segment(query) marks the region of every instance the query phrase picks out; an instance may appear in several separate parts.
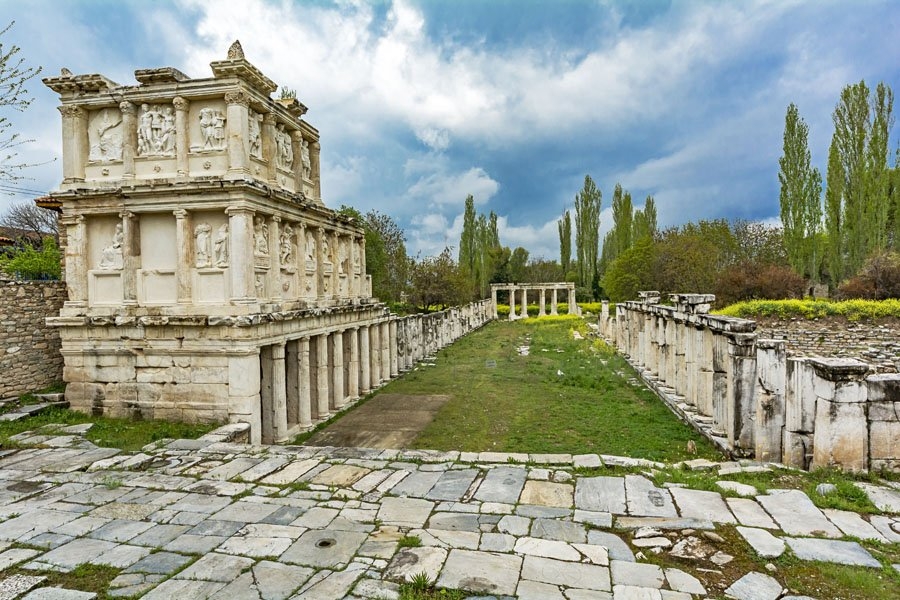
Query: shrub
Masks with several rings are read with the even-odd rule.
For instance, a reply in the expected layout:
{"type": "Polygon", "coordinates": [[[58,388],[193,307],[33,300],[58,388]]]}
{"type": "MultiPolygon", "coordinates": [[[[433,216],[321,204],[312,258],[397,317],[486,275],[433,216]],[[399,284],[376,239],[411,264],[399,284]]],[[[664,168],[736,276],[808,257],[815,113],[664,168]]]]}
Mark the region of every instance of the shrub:
{"type": "Polygon", "coordinates": [[[836,316],[844,317],[851,321],[891,317],[900,319],[900,299],[890,299],[881,301],[861,300],[850,300],[837,302],[824,300],[754,300],[735,303],[713,313],[743,318],[770,317],[783,318],[802,318],[809,319],[836,316]]]}
{"type": "Polygon", "coordinates": [[[866,262],[858,274],[840,286],[835,295],[840,299],[850,299],[854,298],[876,300],[882,300],[890,298],[900,298],[900,254],[892,252],[885,252],[871,256],[866,262]]]}
{"type": "Polygon", "coordinates": [[[714,292],[718,301],[725,305],[744,300],[759,299],[775,299],[798,298],[802,297],[806,284],[805,279],[788,267],[769,264],[745,263],[727,268],[720,274],[717,280],[714,292]]]}
{"type": "Polygon", "coordinates": [[[27,244],[20,248],[16,248],[7,252],[6,256],[0,256],[0,269],[16,279],[29,280],[58,280],[60,276],[60,253],[55,241],[51,236],[43,237],[42,246],[40,251],[27,244]]]}

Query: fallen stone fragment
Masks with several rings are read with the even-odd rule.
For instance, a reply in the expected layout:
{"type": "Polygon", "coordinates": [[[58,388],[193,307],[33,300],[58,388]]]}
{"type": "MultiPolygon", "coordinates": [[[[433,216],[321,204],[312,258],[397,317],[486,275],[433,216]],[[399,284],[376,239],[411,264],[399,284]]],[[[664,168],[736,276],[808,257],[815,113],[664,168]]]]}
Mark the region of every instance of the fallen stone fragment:
{"type": "Polygon", "coordinates": [[[781,596],[783,589],[780,583],[770,576],[756,572],[750,572],[742,577],[724,591],[727,596],[736,600],[776,600],[781,596]]]}

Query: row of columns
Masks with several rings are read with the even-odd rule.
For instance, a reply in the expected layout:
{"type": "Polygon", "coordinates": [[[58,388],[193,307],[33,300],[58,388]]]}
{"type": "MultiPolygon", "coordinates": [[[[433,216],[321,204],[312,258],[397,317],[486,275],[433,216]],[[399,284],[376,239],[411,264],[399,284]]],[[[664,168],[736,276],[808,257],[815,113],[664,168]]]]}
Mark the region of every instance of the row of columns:
{"type": "Polygon", "coordinates": [[[283,441],[293,432],[304,430],[340,411],[353,401],[395,376],[396,359],[391,360],[391,328],[396,326],[396,322],[383,322],[351,327],[286,341],[262,347],[260,353],[261,381],[260,399],[261,405],[261,438],[263,443],[283,441]]]}
{"type": "Polygon", "coordinates": [[[403,372],[409,370],[419,361],[433,354],[469,332],[482,326],[492,318],[492,305],[487,299],[464,306],[424,315],[412,315],[391,321],[396,325],[396,337],[391,340],[396,342],[396,349],[392,348],[392,360],[396,356],[398,360],[398,371],[403,372]]]}
{"type": "Polygon", "coordinates": [[[528,291],[537,291],[539,295],[539,311],[538,316],[546,316],[546,296],[548,291],[552,293],[549,315],[558,315],[558,292],[563,291],[567,293],[568,315],[580,314],[575,297],[575,288],[574,283],[558,283],[556,284],[530,284],[523,286],[504,284],[492,284],[491,288],[493,312],[493,317],[498,319],[497,304],[497,292],[503,290],[508,293],[509,301],[509,321],[527,317],[528,297],[528,291]],[[517,308],[516,296],[518,292],[520,296],[520,302],[517,308]]]}
{"type": "MultiPolygon", "coordinates": [[[[251,97],[245,92],[239,90],[225,93],[228,170],[229,175],[242,177],[251,173],[250,158],[246,142],[249,137],[249,124],[251,97]]],[[[64,182],[84,181],[89,151],[88,123],[89,113],[83,106],[68,104],[59,107],[62,118],[63,142],[65,146],[63,153],[63,172],[64,182]]],[[[122,117],[122,155],[123,179],[134,179],[137,144],[138,117],[136,104],[129,101],[123,101],[118,104],[122,117]]],[[[176,96],[172,101],[175,113],[175,127],[176,134],[175,152],[176,168],[178,176],[187,176],[189,172],[189,122],[190,100],[176,96]]],[[[277,120],[275,113],[265,112],[261,129],[261,143],[268,166],[266,177],[272,185],[278,185],[275,135],[277,120]]],[[[303,168],[301,157],[304,138],[300,130],[291,131],[291,144],[294,158],[292,172],[296,190],[302,190],[303,168]]],[[[313,185],[315,199],[321,198],[319,169],[320,145],[316,139],[310,139],[308,144],[311,169],[309,177],[313,185]]]]}
{"type": "MultiPolygon", "coordinates": [[[[314,227],[316,244],[315,289],[317,300],[364,297],[369,295],[364,265],[366,253],[365,236],[314,227]],[[338,284],[339,248],[342,237],[349,237],[349,272],[343,274],[350,280],[347,293],[343,294],[338,284]],[[326,262],[332,265],[332,284],[326,294],[324,282],[326,262]],[[329,241],[329,254],[324,253],[326,237],[329,241]],[[354,272],[359,264],[359,273],[354,272]]],[[[229,243],[228,248],[228,264],[230,279],[231,302],[237,304],[253,303],[259,299],[256,284],[257,266],[254,251],[254,219],[258,214],[250,207],[232,206],[225,209],[228,220],[229,243]]],[[[89,299],[88,270],[88,230],[85,216],[78,215],[60,218],[60,224],[66,229],[64,254],[65,274],[69,298],[67,307],[85,306],[89,299]]],[[[192,217],[189,211],[177,208],[173,213],[175,220],[175,241],[177,249],[177,261],[175,268],[177,304],[193,304],[193,273],[195,269],[192,217]]],[[[123,242],[122,246],[123,266],[122,271],[123,305],[138,304],[136,272],[140,267],[140,217],[129,211],[122,211],[118,216],[122,225],[123,242]]],[[[280,246],[281,217],[267,216],[269,261],[266,271],[265,298],[278,301],[283,299],[281,276],[280,246]]],[[[296,250],[294,254],[295,268],[299,276],[299,297],[304,297],[306,286],[306,230],[315,226],[295,222],[296,250]]]]}

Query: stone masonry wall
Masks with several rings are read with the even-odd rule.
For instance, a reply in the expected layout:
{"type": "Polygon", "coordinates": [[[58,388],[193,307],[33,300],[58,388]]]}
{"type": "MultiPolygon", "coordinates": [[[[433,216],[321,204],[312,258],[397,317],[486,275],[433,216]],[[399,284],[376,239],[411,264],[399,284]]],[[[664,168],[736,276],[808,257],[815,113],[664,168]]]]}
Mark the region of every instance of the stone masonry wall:
{"type": "Polygon", "coordinates": [[[46,326],[45,317],[58,315],[61,307],[66,298],[66,283],[51,281],[12,281],[0,279],[0,399],[40,389],[62,380],[63,357],[60,353],[60,337],[57,329],[46,326]]]}
{"type": "Polygon", "coordinates": [[[870,364],[879,373],[900,373],[900,321],[890,320],[876,323],[866,322],[853,322],[842,319],[820,319],[816,320],[757,318],[759,339],[785,340],[788,357],[805,357],[816,356],[834,358],[853,358],[870,364]]]}

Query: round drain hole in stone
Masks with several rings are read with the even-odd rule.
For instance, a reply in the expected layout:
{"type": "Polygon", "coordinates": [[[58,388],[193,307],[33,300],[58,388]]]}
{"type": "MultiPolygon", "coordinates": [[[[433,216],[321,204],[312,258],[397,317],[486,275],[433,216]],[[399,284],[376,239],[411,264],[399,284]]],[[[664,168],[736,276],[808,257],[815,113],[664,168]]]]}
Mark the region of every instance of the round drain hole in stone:
{"type": "Polygon", "coordinates": [[[336,543],[336,540],[329,538],[325,538],[318,540],[315,544],[316,548],[325,549],[333,547],[336,543]]]}

